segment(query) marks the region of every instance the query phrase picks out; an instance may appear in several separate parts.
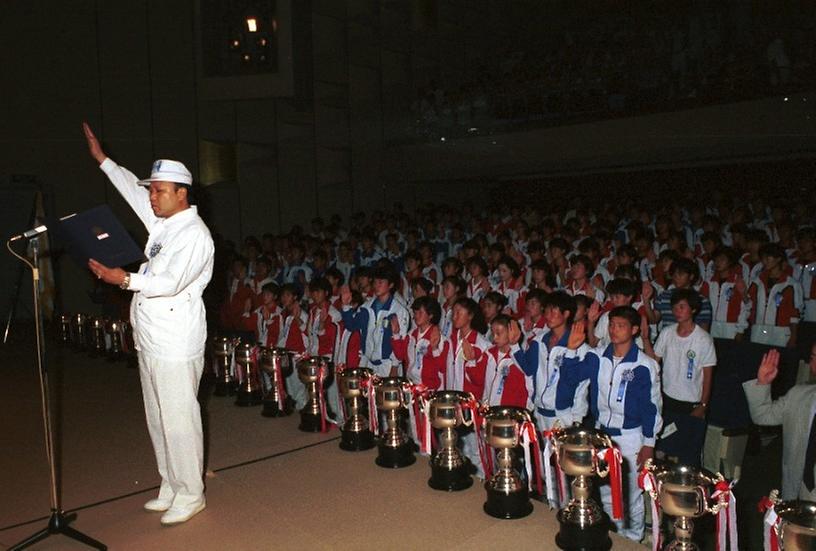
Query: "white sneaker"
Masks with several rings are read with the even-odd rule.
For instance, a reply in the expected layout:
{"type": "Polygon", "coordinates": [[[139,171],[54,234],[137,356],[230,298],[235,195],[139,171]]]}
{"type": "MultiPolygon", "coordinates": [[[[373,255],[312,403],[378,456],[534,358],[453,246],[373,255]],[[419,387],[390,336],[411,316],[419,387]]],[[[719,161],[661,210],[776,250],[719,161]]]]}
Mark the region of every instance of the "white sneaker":
{"type": "Polygon", "coordinates": [[[148,511],[155,512],[164,512],[171,508],[172,500],[170,499],[155,498],[150,500],[143,505],[144,509],[148,511]]]}
{"type": "Polygon", "coordinates": [[[184,507],[170,507],[167,511],[161,518],[161,524],[167,526],[185,522],[203,510],[207,506],[203,497],[200,501],[184,507]]]}

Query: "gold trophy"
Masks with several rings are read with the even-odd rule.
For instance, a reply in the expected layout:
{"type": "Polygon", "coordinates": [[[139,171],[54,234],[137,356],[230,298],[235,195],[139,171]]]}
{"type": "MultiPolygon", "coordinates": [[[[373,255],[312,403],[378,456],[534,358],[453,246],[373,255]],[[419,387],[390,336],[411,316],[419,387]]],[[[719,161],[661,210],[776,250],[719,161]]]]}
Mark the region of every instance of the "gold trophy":
{"type": "Polygon", "coordinates": [[[556,537],[556,543],[559,548],[572,551],[585,550],[606,550],[611,548],[612,542],[608,535],[610,524],[609,518],[603,510],[591,497],[592,489],[591,476],[607,477],[611,466],[598,458],[598,450],[612,448],[614,444],[608,435],[598,429],[586,429],[579,426],[575,426],[564,429],[555,427],[552,432],[558,464],[565,474],[574,477],[572,484],[572,499],[565,508],[558,511],[557,516],[560,526],[560,530],[556,537]]]}
{"type": "MultiPolygon", "coordinates": [[[[371,384],[373,377],[373,370],[366,368],[353,368],[338,371],[337,376],[338,388],[341,398],[346,401],[348,416],[341,430],[341,441],[338,447],[347,451],[360,451],[369,449],[374,446],[374,436],[369,426],[369,421],[364,412],[364,397],[373,390],[371,384]]],[[[376,414],[376,412],[369,412],[369,414],[376,414]]]]}
{"type": "Polygon", "coordinates": [[[100,317],[92,317],[88,325],[90,329],[90,341],[89,352],[90,356],[95,357],[104,355],[106,351],[105,330],[106,323],[104,319],[100,317]]]}
{"type": "Polygon", "coordinates": [[[106,329],[110,337],[109,361],[113,362],[121,359],[123,355],[122,326],[122,322],[119,320],[111,320],[107,325],[106,329]]]}
{"type": "Polygon", "coordinates": [[[235,405],[242,407],[254,406],[262,403],[260,376],[259,368],[257,360],[257,348],[249,343],[245,343],[238,346],[235,351],[236,363],[236,368],[238,383],[235,405]]]}
{"type": "Polygon", "coordinates": [[[213,340],[213,369],[216,380],[214,394],[216,396],[226,396],[234,393],[235,383],[232,372],[232,358],[235,346],[235,341],[229,338],[216,336],[213,340]]]}
{"type": "MultiPolygon", "coordinates": [[[[776,539],[779,549],[785,551],[816,551],[816,503],[810,501],[798,500],[783,501],[779,499],[777,490],[773,490],[768,499],[772,505],[777,518],[770,528],[771,532],[768,536],[776,539]]],[[[768,529],[767,525],[764,529],[768,529]]]]}
{"type": "Polygon", "coordinates": [[[268,380],[264,381],[263,404],[262,415],[268,417],[277,417],[288,416],[292,411],[291,399],[287,394],[285,388],[285,378],[292,373],[293,367],[292,353],[283,348],[262,348],[260,355],[260,367],[268,376],[268,380]]]}
{"type": "Polygon", "coordinates": [[[531,422],[530,415],[526,408],[494,406],[487,408],[484,417],[484,439],[488,446],[496,451],[496,473],[484,483],[488,498],[483,506],[484,511],[491,516],[506,519],[521,518],[530,514],[534,508],[529,498],[527,484],[522,481],[516,466],[518,462],[513,451],[521,444],[521,430],[524,422],[531,422]]]}
{"type": "Polygon", "coordinates": [[[390,377],[379,379],[374,387],[377,409],[386,412],[387,429],[381,438],[378,448],[378,456],[375,461],[378,466],[389,468],[399,468],[411,465],[416,461],[413,451],[413,443],[407,436],[401,426],[409,399],[405,394],[410,393],[410,387],[408,381],[402,377],[390,377]]]}
{"type": "Polygon", "coordinates": [[[59,344],[65,346],[70,345],[72,340],[71,319],[71,315],[64,313],[59,315],[59,325],[58,340],[59,344]]]}
{"type": "Polygon", "coordinates": [[[301,420],[298,429],[305,432],[320,432],[325,426],[325,398],[323,390],[329,378],[326,372],[327,364],[323,358],[315,356],[301,358],[297,363],[298,378],[305,385],[307,392],[307,403],[300,411],[301,420]]]}
{"type": "Polygon", "coordinates": [[[469,415],[466,420],[465,411],[467,403],[476,401],[471,393],[445,390],[433,393],[430,400],[429,421],[433,428],[441,431],[439,438],[439,448],[436,454],[431,460],[431,477],[428,481],[428,485],[434,489],[446,491],[459,491],[470,487],[473,481],[468,471],[469,466],[462,457],[456,445],[457,439],[456,427],[465,427],[473,425],[473,419],[469,415]]]}
{"type": "Polygon", "coordinates": [[[73,342],[75,350],[85,350],[87,346],[87,315],[80,313],[73,315],[71,319],[73,336],[73,342]]]}
{"type": "Polygon", "coordinates": [[[713,505],[709,505],[710,493],[718,483],[725,482],[723,477],[720,473],[714,474],[701,468],[669,463],[656,463],[648,459],[643,469],[653,475],[657,487],[647,490],[651,498],[659,501],[663,513],[676,517],[674,525],[675,539],[665,547],[663,551],[699,551],[699,547],[693,541],[693,519],[698,518],[707,513],[715,514],[728,505],[728,495],[722,492],[713,505]]]}

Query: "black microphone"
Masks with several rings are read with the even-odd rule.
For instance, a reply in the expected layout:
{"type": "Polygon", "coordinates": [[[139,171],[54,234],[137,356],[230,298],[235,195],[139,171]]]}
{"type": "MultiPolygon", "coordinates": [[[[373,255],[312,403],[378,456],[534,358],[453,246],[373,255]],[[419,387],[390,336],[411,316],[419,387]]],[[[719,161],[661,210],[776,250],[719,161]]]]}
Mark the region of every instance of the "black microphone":
{"type": "Polygon", "coordinates": [[[46,232],[48,228],[44,225],[40,225],[23,233],[14,236],[9,239],[10,242],[16,241],[22,239],[29,239],[37,236],[41,234],[46,232]]]}

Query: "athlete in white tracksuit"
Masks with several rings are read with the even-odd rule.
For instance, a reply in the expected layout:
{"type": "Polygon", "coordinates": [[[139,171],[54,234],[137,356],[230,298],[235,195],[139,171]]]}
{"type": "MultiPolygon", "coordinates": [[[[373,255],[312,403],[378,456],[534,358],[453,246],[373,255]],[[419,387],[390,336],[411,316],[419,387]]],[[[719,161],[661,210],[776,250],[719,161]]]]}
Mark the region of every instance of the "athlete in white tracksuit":
{"type": "Polygon", "coordinates": [[[183,522],[204,508],[203,461],[203,435],[197,393],[203,369],[207,329],[202,294],[212,275],[214,246],[209,231],[194,207],[187,203],[187,192],[178,189],[192,183],[192,177],[182,163],[164,160],[155,162],[150,179],[143,181],[105,156],[86,124],[85,131],[91,153],[100,163],[100,167],[147,228],[149,235],[145,249],[147,259],[136,273],[129,274],[118,268],[108,268],[92,260],[88,266],[100,279],[133,292],[130,313],[138,359],[147,423],[161,479],[158,498],[146,503],[145,508],[155,511],[167,511],[162,518],[163,525],[183,522]]]}

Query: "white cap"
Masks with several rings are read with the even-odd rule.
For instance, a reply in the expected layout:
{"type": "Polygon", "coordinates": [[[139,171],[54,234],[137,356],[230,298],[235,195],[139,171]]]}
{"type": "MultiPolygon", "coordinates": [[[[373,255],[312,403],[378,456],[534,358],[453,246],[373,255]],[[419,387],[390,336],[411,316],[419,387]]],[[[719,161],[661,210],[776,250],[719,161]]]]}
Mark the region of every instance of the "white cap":
{"type": "Polygon", "coordinates": [[[151,182],[158,181],[164,181],[177,183],[187,185],[192,185],[192,176],[190,172],[183,163],[174,160],[158,159],[153,164],[150,178],[145,179],[138,181],[138,185],[149,186],[151,182]]]}

